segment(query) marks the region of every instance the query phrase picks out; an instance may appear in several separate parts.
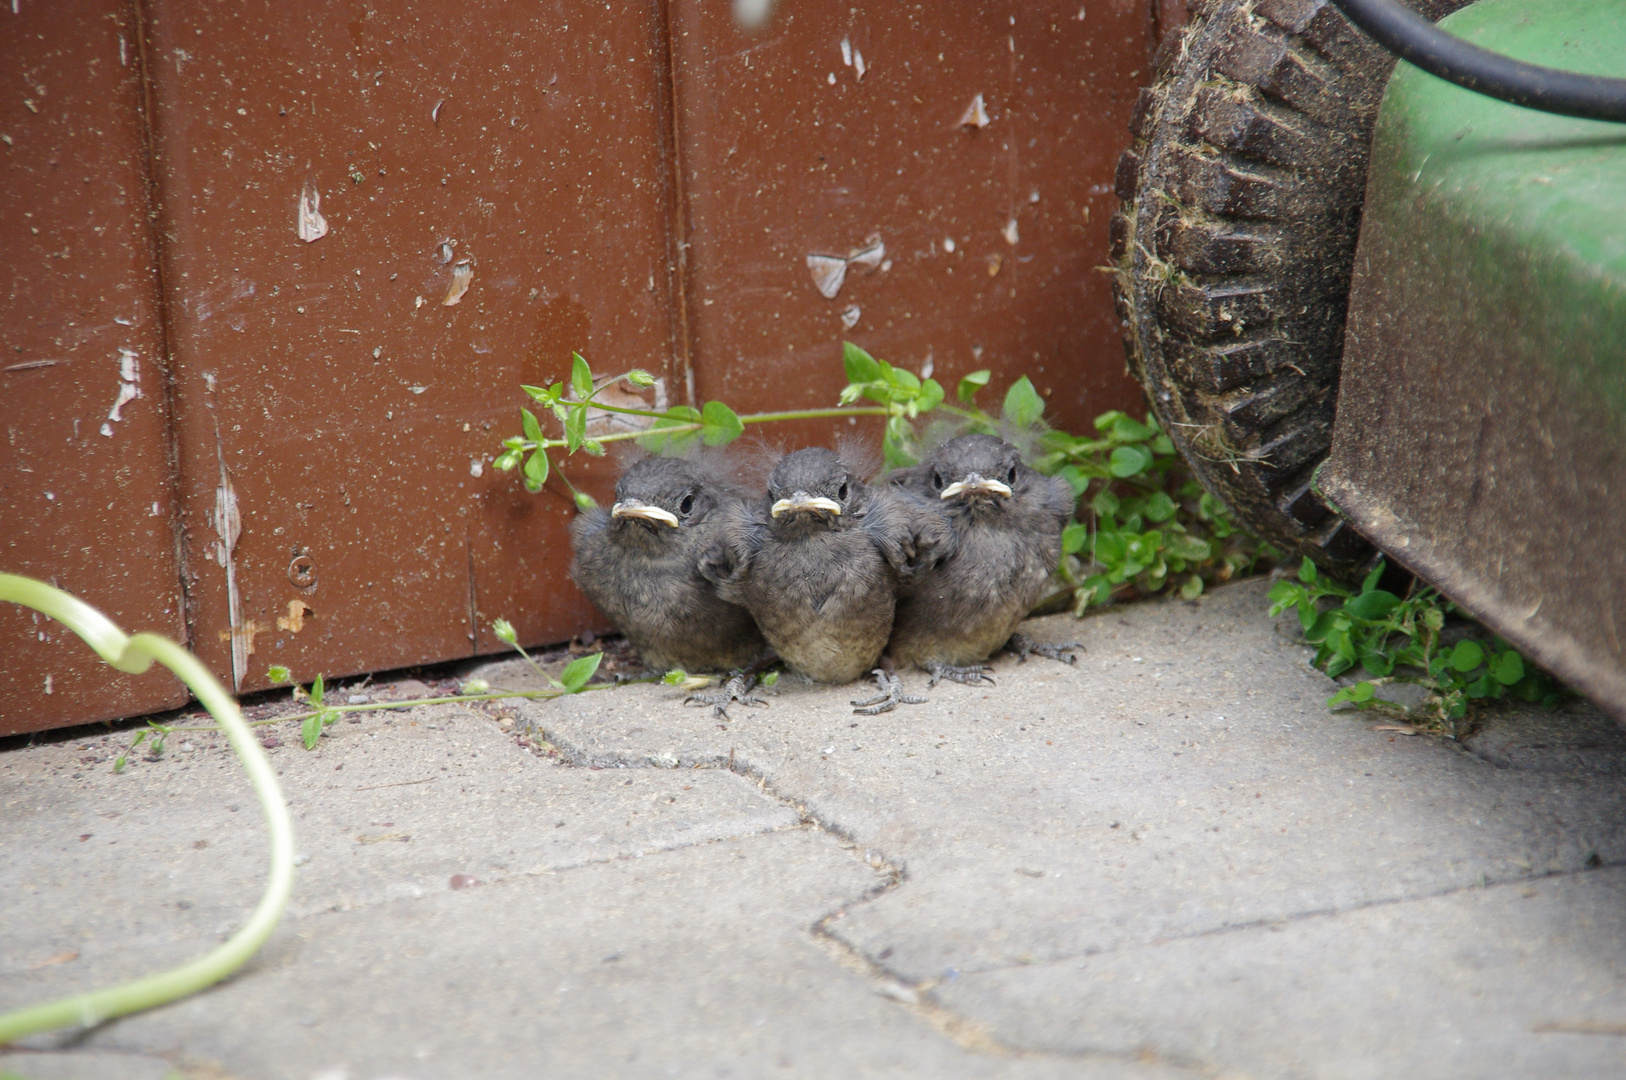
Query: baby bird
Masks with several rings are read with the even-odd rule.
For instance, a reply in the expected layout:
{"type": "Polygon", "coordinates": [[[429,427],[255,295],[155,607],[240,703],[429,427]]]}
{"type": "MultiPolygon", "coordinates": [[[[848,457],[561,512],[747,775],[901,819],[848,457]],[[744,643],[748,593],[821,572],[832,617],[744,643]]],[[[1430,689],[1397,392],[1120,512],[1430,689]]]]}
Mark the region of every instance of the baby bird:
{"type": "Polygon", "coordinates": [[[913,573],[921,538],[902,509],[900,493],[868,486],[837,454],[825,448],[808,448],[790,453],[778,462],[769,478],[766,505],[757,515],[738,518],[731,537],[736,571],[720,592],[746,606],[770,645],[791,668],[819,682],[845,684],[873,670],[891,632],[896,591],[913,573]]]}
{"type": "Polygon", "coordinates": [[[1065,650],[1080,647],[1075,643],[1057,646],[1037,643],[1014,630],[1043,595],[1061,555],[1061,533],[1074,509],[1072,488],[1061,477],[1047,477],[1026,465],[1015,447],[991,435],[969,434],[948,441],[920,465],[893,473],[890,480],[938,507],[952,537],[943,554],[900,594],[888,652],[896,665],[914,665],[930,673],[933,687],[942,678],[973,684],[988,677],[989,669],[981,663],[1008,644],[1025,660],[1032,652],[1070,664],[1076,659],[1065,650]]]}
{"type": "Polygon", "coordinates": [[[677,668],[703,673],[743,669],[767,650],[763,638],[746,609],[722,599],[700,568],[717,560],[723,544],[722,522],[730,508],[743,506],[741,497],[717,471],[696,461],[653,456],[630,466],[618,480],[615,503],[609,511],[596,509],[579,514],[569,526],[575,555],[569,574],[587,596],[637,648],[645,665],[657,671],[677,668]]]}

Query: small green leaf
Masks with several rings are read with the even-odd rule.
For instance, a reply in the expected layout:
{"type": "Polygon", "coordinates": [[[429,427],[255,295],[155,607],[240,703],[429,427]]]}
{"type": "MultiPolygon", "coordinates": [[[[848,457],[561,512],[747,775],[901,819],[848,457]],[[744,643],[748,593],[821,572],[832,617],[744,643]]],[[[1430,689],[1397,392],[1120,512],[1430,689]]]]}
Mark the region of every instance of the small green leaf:
{"type": "Polygon", "coordinates": [[[883,376],[887,382],[905,392],[907,396],[914,396],[921,388],[921,380],[914,373],[902,368],[892,366],[881,361],[876,362],[882,366],[883,376]]]}
{"type": "Polygon", "coordinates": [[[1362,582],[1361,593],[1369,593],[1375,590],[1386,568],[1385,563],[1380,561],[1366,577],[1362,582]]]}
{"type": "Polygon", "coordinates": [[[517,641],[517,633],[512,624],[504,618],[496,618],[491,625],[492,633],[498,640],[513,646],[517,641]]]}
{"type": "Polygon", "coordinates": [[[929,378],[922,380],[921,391],[916,403],[920,412],[931,411],[944,400],[945,394],[943,387],[934,379],[929,378]]]}
{"type": "Polygon", "coordinates": [[[681,405],[669,408],[664,415],[654,421],[649,432],[637,438],[639,445],[649,452],[660,454],[680,452],[698,439],[698,431],[662,432],[664,428],[701,422],[701,412],[691,406],[681,405]]]}
{"type": "Polygon", "coordinates": [[[634,369],[626,374],[627,381],[639,388],[649,388],[656,385],[655,377],[643,369],[634,369]]]}
{"type": "Polygon", "coordinates": [[[509,471],[516,467],[523,458],[523,452],[511,449],[498,456],[493,463],[494,468],[503,471],[509,471]]]}
{"type": "Polygon", "coordinates": [[[550,407],[556,403],[558,399],[554,389],[521,384],[521,390],[538,403],[550,407]]]}
{"type": "Polygon", "coordinates": [[[976,393],[988,384],[991,378],[991,371],[986,368],[973,372],[961,378],[957,387],[957,396],[960,401],[968,404],[972,402],[976,393]]]}
{"type": "Polygon", "coordinates": [[[287,667],[279,665],[273,665],[268,668],[267,675],[270,680],[275,683],[284,683],[290,680],[290,672],[287,667]]]}
{"type": "Polygon", "coordinates": [[[1157,429],[1137,421],[1126,415],[1121,415],[1112,425],[1110,434],[1113,438],[1125,443],[1133,443],[1142,442],[1153,437],[1158,433],[1157,429]]]}
{"type": "Polygon", "coordinates": [[[1174,517],[1178,509],[1177,503],[1165,492],[1159,491],[1153,494],[1146,500],[1143,510],[1145,517],[1149,520],[1156,523],[1163,523],[1174,517]]]}
{"type": "Polygon", "coordinates": [[[602,457],[606,455],[606,450],[602,442],[596,439],[589,438],[584,440],[581,448],[591,456],[602,457]]]}
{"type": "Polygon", "coordinates": [[[776,685],[779,680],[780,674],[779,670],[772,670],[763,675],[760,681],[762,686],[771,688],[776,685]]]}
{"type": "Polygon", "coordinates": [[[1479,667],[1484,661],[1484,653],[1482,647],[1477,643],[1471,640],[1464,640],[1459,642],[1450,654],[1449,661],[1451,668],[1458,672],[1467,673],[1479,667]]]}
{"type": "Polygon", "coordinates": [[[1194,600],[1203,593],[1204,585],[1201,576],[1193,573],[1182,585],[1179,591],[1182,598],[1189,601],[1194,600]]]}
{"type": "Polygon", "coordinates": [[[324,684],[322,675],[318,674],[312,684],[309,694],[310,699],[313,704],[320,706],[323,700],[324,690],[324,684]]]}
{"type": "Polygon", "coordinates": [[[565,424],[565,431],[567,442],[567,453],[573,453],[580,447],[585,435],[586,415],[587,407],[584,403],[571,409],[565,424]]]}
{"type": "Polygon", "coordinates": [[[1491,666],[1491,673],[1497,682],[1504,686],[1511,686],[1521,681],[1526,673],[1522,656],[1516,651],[1510,649],[1497,656],[1491,666]]]}
{"type": "Polygon", "coordinates": [[[682,669],[673,669],[666,672],[662,679],[663,684],[672,686],[680,685],[688,680],[688,673],[682,669]]]}
{"type": "Polygon", "coordinates": [[[560,674],[560,681],[568,693],[575,693],[581,690],[597,670],[603,658],[602,652],[578,658],[567,665],[560,674]]]}
{"type": "Polygon", "coordinates": [[[1369,681],[1361,681],[1354,686],[1351,691],[1351,700],[1360,703],[1370,701],[1375,697],[1376,688],[1374,684],[1369,681]]]}
{"type": "Polygon", "coordinates": [[[736,413],[724,403],[717,401],[707,401],[702,409],[701,418],[704,426],[700,435],[707,446],[719,446],[729,443],[743,433],[744,425],[736,413]]]}
{"type": "Polygon", "coordinates": [[[578,353],[572,353],[571,386],[577,397],[584,401],[593,394],[593,376],[587,361],[578,353]]]}
{"type": "Polygon", "coordinates": [[[869,383],[882,379],[882,365],[862,348],[850,342],[843,342],[843,363],[847,379],[852,383],[869,383]]]}
{"type": "Polygon", "coordinates": [[[1340,612],[1334,610],[1321,613],[1315,621],[1305,632],[1305,640],[1311,643],[1319,643],[1324,641],[1339,628],[1340,612]]]}
{"type": "Polygon", "coordinates": [[[1443,628],[1444,622],[1444,612],[1434,606],[1425,611],[1423,618],[1424,623],[1429,629],[1437,632],[1443,628]]]}
{"type": "Polygon", "coordinates": [[[1082,468],[1073,464],[1068,464],[1061,468],[1057,474],[1067,482],[1072,490],[1074,499],[1080,498],[1086,492],[1091,478],[1082,468]]]}
{"type": "Polygon", "coordinates": [[[540,444],[544,437],[537,417],[528,409],[522,408],[522,426],[526,440],[540,444]]]}
{"type": "Polygon", "coordinates": [[[547,479],[549,472],[549,461],[545,451],[538,449],[526,459],[523,470],[524,482],[527,489],[534,493],[541,490],[547,479]]]}
{"type": "Polygon", "coordinates": [[[1377,677],[1385,677],[1392,673],[1394,666],[1394,660],[1383,652],[1376,650],[1370,650],[1362,654],[1361,661],[1363,667],[1370,674],[1377,677]]]}
{"type": "Polygon", "coordinates": [[[1305,584],[1310,585],[1314,584],[1317,579],[1317,569],[1313,561],[1306,556],[1302,561],[1298,574],[1299,580],[1305,584]]]}
{"type": "Polygon", "coordinates": [[[1006,421],[1017,427],[1024,428],[1032,426],[1042,418],[1045,408],[1043,400],[1027,377],[1023,375],[1008,390],[1003,403],[1002,416],[1006,421]]]}
{"type": "Polygon", "coordinates": [[[1366,620],[1381,620],[1402,603],[1398,596],[1383,590],[1365,591],[1345,603],[1345,610],[1354,617],[1366,620]]]}
{"type": "Polygon", "coordinates": [[[1091,501],[1091,506],[1097,515],[1104,518],[1110,518],[1116,516],[1121,506],[1121,502],[1117,495],[1109,490],[1102,490],[1091,501]]]}
{"type": "Polygon", "coordinates": [[[579,511],[588,512],[597,509],[599,504],[589,495],[583,492],[578,491],[573,494],[574,501],[579,511]]]}
{"type": "Polygon", "coordinates": [[[1088,530],[1082,523],[1074,521],[1069,523],[1063,530],[1061,540],[1063,554],[1075,554],[1082,550],[1088,541],[1088,530]]]}
{"type": "Polygon", "coordinates": [[[1183,533],[1173,533],[1167,539],[1166,548],[1170,556],[1195,562],[1201,562],[1210,558],[1212,554],[1212,548],[1208,541],[1183,533]]]}
{"type": "Polygon", "coordinates": [[[303,720],[301,733],[304,746],[308,751],[314,749],[320,737],[322,730],[321,715],[317,713],[307,717],[303,720]]]}
{"type": "Polygon", "coordinates": [[[1153,457],[1150,451],[1142,447],[1125,445],[1114,449],[1109,460],[1109,470],[1115,477],[1126,478],[1138,475],[1152,464],[1153,457]]]}

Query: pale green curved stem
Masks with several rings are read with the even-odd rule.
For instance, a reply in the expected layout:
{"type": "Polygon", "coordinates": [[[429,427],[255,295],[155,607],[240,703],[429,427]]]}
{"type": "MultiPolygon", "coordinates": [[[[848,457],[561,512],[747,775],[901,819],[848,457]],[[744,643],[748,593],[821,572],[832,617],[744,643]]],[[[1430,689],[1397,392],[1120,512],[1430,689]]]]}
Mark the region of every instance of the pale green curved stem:
{"type": "Polygon", "coordinates": [[[71,1026],[89,1027],[112,1018],[165,1003],[196,992],[231,974],[259,949],[278,922],[289,898],[293,876],[293,842],[291,821],[275,775],[260,745],[255,741],[233,698],[190,652],[166,638],[146,632],[129,637],[96,609],[67,593],[30,578],[0,572],[0,601],[11,601],[39,611],[67,625],[116,670],[131,673],[145,672],[156,659],[181,679],[222,726],[245,767],[264,812],[270,839],[271,859],[269,882],[260,902],[247,924],[226,942],[202,958],[172,970],[115,987],[72,996],[0,1016],[0,1045],[40,1032],[71,1026]]]}

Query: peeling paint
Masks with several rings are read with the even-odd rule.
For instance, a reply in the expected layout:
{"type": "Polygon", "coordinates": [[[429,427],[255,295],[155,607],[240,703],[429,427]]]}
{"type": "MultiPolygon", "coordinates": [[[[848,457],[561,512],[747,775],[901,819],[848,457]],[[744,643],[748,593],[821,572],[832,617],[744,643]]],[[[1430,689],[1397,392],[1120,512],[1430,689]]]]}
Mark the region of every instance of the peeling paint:
{"type": "Polygon", "coordinates": [[[885,245],[879,234],[871,234],[865,241],[863,246],[852,250],[844,257],[810,252],[806,257],[806,263],[817,291],[827,299],[833,299],[838,295],[846,280],[849,268],[855,266],[868,272],[872,272],[884,263],[885,245]]]}
{"type": "Polygon", "coordinates": [[[463,260],[454,265],[452,269],[452,278],[445,296],[442,302],[442,306],[455,306],[459,304],[471,285],[474,274],[474,268],[471,260],[463,260]]]}
{"type": "Polygon", "coordinates": [[[315,610],[299,598],[287,602],[288,614],[286,618],[279,616],[276,621],[277,629],[296,634],[303,629],[304,622],[307,616],[315,617],[315,610]]]}
{"type": "Polygon", "coordinates": [[[977,93],[962,114],[958,122],[958,126],[979,129],[988,126],[991,122],[991,118],[985,106],[983,94],[977,93]]]}
{"type": "Polygon", "coordinates": [[[1001,231],[1001,234],[1009,245],[1014,246],[1018,244],[1020,238],[1018,224],[1016,218],[1012,216],[1001,231]]]}
{"type": "MultiPolygon", "coordinates": [[[[641,409],[656,412],[664,412],[668,407],[666,379],[657,377],[652,388],[654,402],[622,382],[607,378],[596,380],[593,400],[613,407],[641,409]]],[[[588,406],[584,431],[587,437],[594,438],[625,432],[646,430],[653,425],[654,419],[606,411],[588,406]]],[[[573,392],[569,398],[576,400],[573,392]]]]}
{"type": "Polygon", "coordinates": [[[120,348],[118,357],[120,381],[116,399],[100,429],[100,434],[110,438],[114,433],[113,424],[123,421],[122,410],[125,405],[134,400],[141,398],[139,362],[137,354],[133,351],[125,348],[120,348]]]}
{"type": "Polygon", "coordinates": [[[234,690],[240,692],[247,669],[247,658],[253,651],[253,635],[259,628],[251,622],[246,625],[242,619],[241,599],[236,577],[235,548],[241,535],[242,527],[237,495],[224,459],[224,451],[217,431],[216,436],[219,477],[212,523],[218,537],[217,557],[226,572],[229,630],[222,633],[221,640],[230,640],[234,690]]]}
{"type": "Polygon", "coordinates": [[[301,240],[309,243],[318,240],[327,235],[329,227],[325,219],[320,212],[320,193],[313,180],[307,180],[301,193],[297,220],[297,234],[301,240]]]}
{"type": "Polygon", "coordinates": [[[850,330],[859,322],[861,315],[861,308],[857,305],[852,305],[841,312],[841,321],[844,329],[850,330]]]}
{"type": "Polygon", "coordinates": [[[819,254],[808,254],[806,258],[806,263],[817,291],[827,299],[834,299],[839,293],[845,281],[847,262],[846,258],[819,254]]]}

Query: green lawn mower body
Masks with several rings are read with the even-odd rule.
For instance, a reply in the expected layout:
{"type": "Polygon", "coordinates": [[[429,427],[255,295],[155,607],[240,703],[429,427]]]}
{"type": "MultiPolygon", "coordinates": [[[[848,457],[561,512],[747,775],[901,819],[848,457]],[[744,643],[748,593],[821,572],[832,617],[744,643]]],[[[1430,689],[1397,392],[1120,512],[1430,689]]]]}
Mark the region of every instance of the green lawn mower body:
{"type": "MultiPolygon", "coordinates": [[[[1315,490],[1382,551],[1420,576],[1566,681],[1626,722],[1626,190],[1626,125],[1572,119],[1515,107],[1463,90],[1402,63],[1395,68],[1378,113],[1351,284],[1330,454],[1314,473],[1315,490]]],[[[1606,76],[1626,76],[1626,5],[1616,0],[1483,0],[1441,20],[1440,27],[1487,49],[1550,67],[1606,76]]]]}

